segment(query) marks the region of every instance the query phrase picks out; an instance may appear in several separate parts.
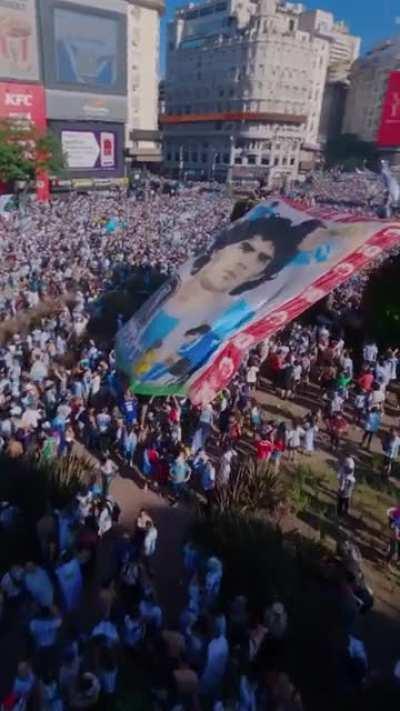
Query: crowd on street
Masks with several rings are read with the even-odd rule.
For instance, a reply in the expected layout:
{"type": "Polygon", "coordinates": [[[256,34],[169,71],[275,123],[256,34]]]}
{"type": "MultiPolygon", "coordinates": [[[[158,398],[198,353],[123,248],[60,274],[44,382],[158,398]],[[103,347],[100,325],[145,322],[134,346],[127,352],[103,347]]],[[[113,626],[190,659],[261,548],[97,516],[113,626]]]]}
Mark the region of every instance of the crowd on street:
{"type": "MultiPolygon", "coordinates": [[[[3,709],[53,711],[88,708],[112,708],[126,665],[147,676],[156,709],[184,709],[301,711],[302,699],[285,668],[263,675],[258,662],[287,643],[291,623],[284,603],[277,597],[255,613],[241,594],[221,608],[220,595],[225,562],[187,542],[182,551],[186,574],[187,598],[176,628],[172,629],[158,597],[153,561],[158,545],[157,519],[142,509],[130,534],[116,532],[121,503],[113,496],[113,483],[122,469],[140,477],[141,483],[166,495],[174,505],[195,489],[209,511],[219,490],[228,488],[245,440],[258,467],[279,473],[282,461],[297,463],[301,457],[312,457],[319,447],[329,447],[337,459],[337,512],[340,519],[348,521],[352,495],[357,486],[357,460],[346,439],[350,421],[359,424],[359,450],[378,446],[382,456],[382,478],[390,478],[400,449],[400,433],[397,429],[383,430],[383,418],[393,382],[399,378],[400,356],[398,349],[379,350],[374,340],[366,340],[360,353],[352,352],[339,325],[343,308],[358,308],[370,271],[354,277],[332,295],[330,307],[337,320],[306,325],[297,322],[251,351],[236,376],[214,402],[198,410],[185,398],[139,398],[126,389],[118,375],[113,345],[105,346],[86,336],[86,328],[95,299],[112,285],[116,270],[124,264],[155,267],[165,274],[174,270],[196,251],[206,249],[216,230],[228,221],[233,201],[222,193],[204,194],[190,188],[173,197],[155,194],[143,202],[124,195],[73,195],[53,200],[48,207],[31,204],[22,215],[15,212],[0,220],[0,314],[3,324],[44,301],[60,300],[54,312],[36,319],[29,330],[10,333],[0,348],[0,452],[13,460],[27,456],[50,462],[73,453],[78,442],[96,457],[97,469],[66,509],[52,511],[36,530],[41,554],[37,560],[15,560],[0,575],[0,637],[15,620],[23,621],[26,642],[3,701],[3,709]],[[111,535],[115,562],[112,576],[100,581],[96,594],[98,618],[90,630],[81,620],[99,547],[111,535]],[[291,420],[270,417],[255,398],[258,386],[289,402],[307,392],[311,382],[316,396],[305,417],[291,420]]],[[[347,579],[348,599],[353,612],[348,628],[348,687],[363,683],[368,675],[367,653],[362,642],[353,635],[353,624],[360,608],[356,579],[347,579]]],[[[391,539],[386,560],[392,565],[399,556],[400,515],[395,507],[389,517],[391,539]]],[[[3,501],[0,510],[0,531],[11,533],[19,515],[10,502],[3,501]]],[[[353,178],[354,192],[358,195],[360,178],[353,178]]]]}

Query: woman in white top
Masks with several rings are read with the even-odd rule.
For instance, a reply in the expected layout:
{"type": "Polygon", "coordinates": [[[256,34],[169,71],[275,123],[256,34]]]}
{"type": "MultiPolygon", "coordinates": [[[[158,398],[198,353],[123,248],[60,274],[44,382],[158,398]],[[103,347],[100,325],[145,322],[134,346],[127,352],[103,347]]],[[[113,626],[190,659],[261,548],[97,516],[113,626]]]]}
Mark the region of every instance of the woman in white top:
{"type": "Polygon", "coordinates": [[[289,456],[289,461],[295,461],[297,453],[300,447],[301,443],[301,439],[305,434],[305,430],[293,420],[291,429],[287,432],[287,441],[289,456]]]}

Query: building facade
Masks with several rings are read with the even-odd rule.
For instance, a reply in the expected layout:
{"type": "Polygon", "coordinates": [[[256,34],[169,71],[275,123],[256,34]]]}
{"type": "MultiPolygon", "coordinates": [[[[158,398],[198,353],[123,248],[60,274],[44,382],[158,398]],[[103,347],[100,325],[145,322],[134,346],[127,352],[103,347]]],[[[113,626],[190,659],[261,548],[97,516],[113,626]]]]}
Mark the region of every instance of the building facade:
{"type": "Polygon", "coordinates": [[[0,94],[5,91],[25,96],[27,101],[36,104],[29,117],[40,113],[48,127],[59,137],[66,160],[65,183],[75,181],[75,187],[88,187],[116,183],[123,179],[132,160],[139,160],[156,150],[158,144],[157,113],[159,19],[163,0],[37,0],[22,0],[12,3],[7,0],[0,0],[0,94]],[[134,61],[140,61],[143,55],[147,64],[147,83],[134,73],[134,61]],[[147,131],[145,138],[137,139],[136,131],[147,131]]]}
{"type": "Polygon", "coordinates": [[[353,64],[350,79],[350,88],[347,98],[343,130],[347,133],[353,133],[363,140],[376,143],[381,150],[391,162],[400,165],[400,37],[382,42],[353,64]]]}
{"type": "Polygon", "coordinates": [[[352,65],[359,56],[361,39],[350,34],[349,29],[343,21],[336,21],[332,13],[318,9],[303,12],[300,17],[299,25],[301,29],[313,35],[326,39],[329,43],[329,57],[321,110],[319,129],[319,141],[321,145],[340,134],[342,129],[347,94],[350,81],[350,73],[352,65]]]}
{"type": "Polygon", "coordinates": [[[165,92],[165,114],[161,118],[164,134],[164,165],[173,172],[240,179],[261,177],[271,185],[282,185],[300,177],[313,167],[319,151],[319,127],[326,78],[331,61],[332,40],[315,29],[316,22],[300,4],[281,3],[276,0],[208,0],[198,5],[191,5],[177,12],[173,21],[168,26],[165,92]]]}

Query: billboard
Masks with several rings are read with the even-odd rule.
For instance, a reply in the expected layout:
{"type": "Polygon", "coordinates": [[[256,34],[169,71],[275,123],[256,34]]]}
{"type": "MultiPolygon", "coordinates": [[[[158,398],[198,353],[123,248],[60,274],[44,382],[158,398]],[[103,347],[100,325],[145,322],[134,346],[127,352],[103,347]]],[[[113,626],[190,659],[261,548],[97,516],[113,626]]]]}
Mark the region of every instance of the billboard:
{"type": "Polygon", "coordinates": [[[46,91],[46,98],[48,118],[57,120],[82,120],[105,121],[114,121],[120,123],[125,123],[127,116],[127,102],[125,96],[117,96],[109,95],[103,96],[81,92],[74,92],[51,89],[46,91]]]}
{"type": "Polygon", "coordinates": [[[229,383],[249,349],[282,328],[377,256],[385,249],[400,243],[400,222],[392,223],[319,209],[309,210],[298,204],[280,200],[261,203],[243,217],[222,230],[204,254],[197,255],[153,295],[117,334],[117,363],[128,376],[134,392],[150,395],[188,395],[196,405],[208,402],[229,383]]]}
{"type": "Polygon", "coordinates": [[[115,169],[116,165],[116,144],[117,138],[114,132],[92,131],[64,130],[61,133],[61,140],[62,150],[65,156],[67,167],[71,169],[90,169],[99,168],[115,169]]]}
{"type": "Polygon", "coordinates": [[[39,80],[39,61],[37,41],[36,7],[35,0],[0,0],[0,77],[4,79],[23,80],[21,81],[39,80]]]}
{"type": "Polygon", "coordinates": [[[386,92],[382,108],[381,119],[378,131],[377,142],[379,147],[400,146],[400,71],[394,71],[389,73],[386,92]]]}
{"type": "Polygon", "coordinates": [[[44,87],[34,84],[6,83],[0,82],[0,118],[20,121],[22,120],[31,122],[34,126],[40,130],[46,129],[46,107],[44,87]]]}
{"type": "Polygon", "coordinates": [[[41,21],[43,34],[46,38],[43,48],[45,82],[47,87],[105,94],[115,94],[124,95],[126,91],[126,18],[124,14],[95,8],[91,6],[67,3],[60,0],[44,0],[41,4],[41,21]]]}
{"type": "Polygon", "coordinates": [[[84,179],[93,178],[122,177],[124,173],[123,151],[124,145],[124,128],[123,124],[100,122],[50,121],[50,128],[59,136],[63,152],[65,156],[67,169],[71,176],[84,179]]]}

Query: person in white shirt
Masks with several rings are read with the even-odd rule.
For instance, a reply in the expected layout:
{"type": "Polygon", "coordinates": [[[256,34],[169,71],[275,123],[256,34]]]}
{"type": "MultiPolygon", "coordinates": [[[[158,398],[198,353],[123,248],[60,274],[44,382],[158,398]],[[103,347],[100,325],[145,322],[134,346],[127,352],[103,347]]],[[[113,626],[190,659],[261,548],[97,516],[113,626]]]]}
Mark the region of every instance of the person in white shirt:
{"type": "Polygon", "coordinates": [[[158,536],[158,531],[152,520],[147,520],[145,526],[145,534],[143,542],[143,561],[146,569],[149,574],[152,572],[150,566],[150,560],[155,554],[158,536]]]}
{"type": "Polygon", "coordinates": [[[255,389],[256,388],[259,370],[259,367],[255,365],[251,365],[247,370],[246,375],[246,381],[249,386],[253,389],[255,389]]]}
{"type": "Polygon", "coordinates": [[[203,669],[200,681],[200,687],[201,693],[215,698],[221,690],[221,686],[224,678],[229,658],[229,645],[225,635],[216,627],[214,636],[209,643],[207,649],[205,665],[203,669]]]}
{"type": "Polygon", "coordinates": [[[152,631],[161,630],[163,617],[161,608],[156,603],[153,591],[150,588],[144,591],[144,596],[139,605],[139,611],[143,621],[152,631]]]}
{"type": "Polygon", "coordinates": [[[107,452],[102,458],[101,471],[102,476],[103,492],[103,496],[108,496],[110,488],[112,481],[116,476],[118,472],[118,467],[115,463],[111,458],[107,452]]]}
{"type": "Polygon", "coordinates": [[[112,499],[108,498],[104,499],[100,507],[100,511],[97,519],[98,527],[98,533],[100,537],[104,536],[112,528],[113,522],[112,516],[113,508],[112,499]]]}
{"type": "Polygon", "coordinates": [[[62,624],[62,619],[56,610],[44,607],[37,616],[32,619],[29,625],[30,633],[35,643],[36,648],[54,647],[56,643],[58,634],[62,624]]]}
{"type": "Polygon", "coordinates": [[[378,352],[378,347],[374,341],[368,341],[363,348],[363,358],[366,363],[373,363],[377,360],[378,352]]]}
{"type": "Polygon", "coordinates": [[[289,456],[289,461],[295,462],[296,456],[301,444],[301,439],[305,434],[305,430],[293,420],[291,429],[287,432],[287,441],[289,456]]]}
{"type": "Polygon", "coordinates": [[[22,566],[17,565],[13,565],[3,576],[0,583],[1,590],[5,593],[6,597],[10,602],[15,603],[20,599],[24,590],[23,584],[24,572],[22,566]]]}

